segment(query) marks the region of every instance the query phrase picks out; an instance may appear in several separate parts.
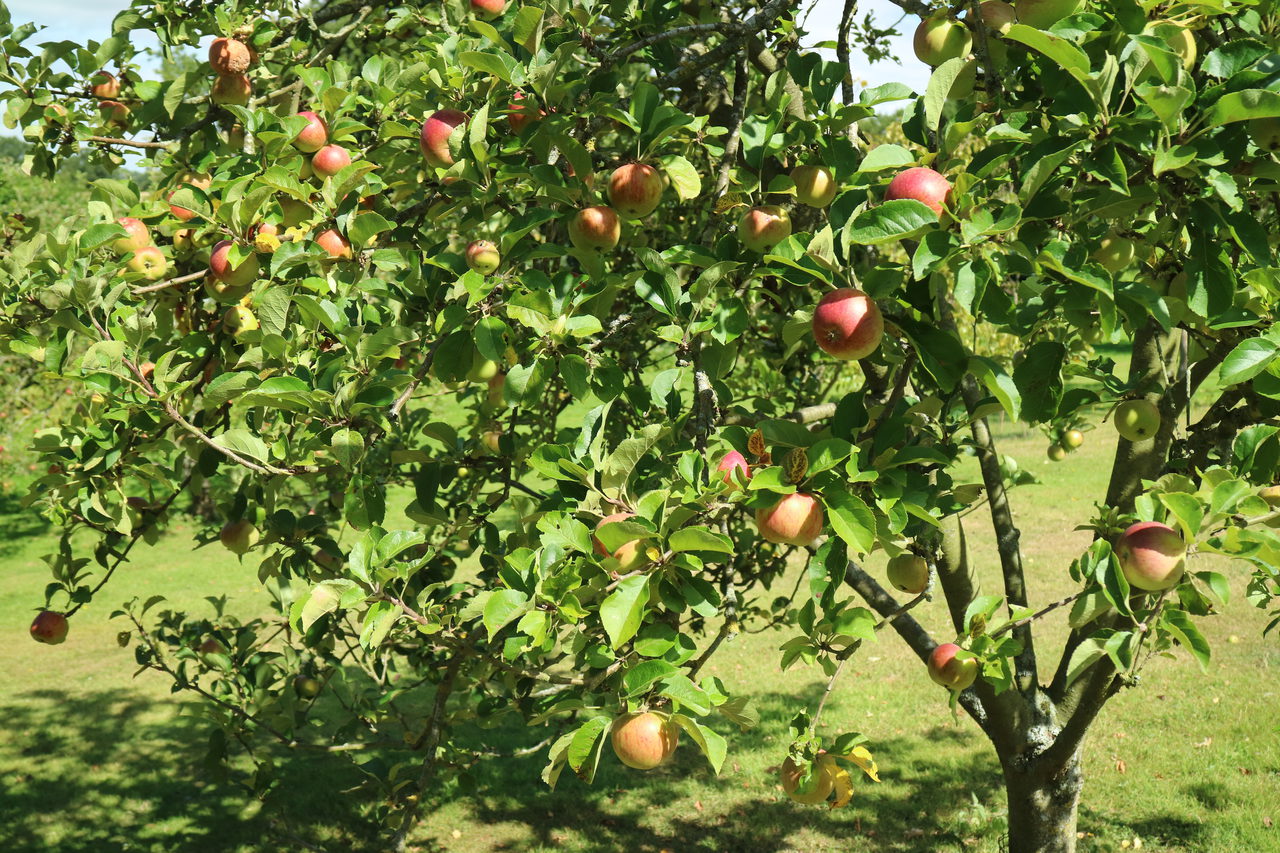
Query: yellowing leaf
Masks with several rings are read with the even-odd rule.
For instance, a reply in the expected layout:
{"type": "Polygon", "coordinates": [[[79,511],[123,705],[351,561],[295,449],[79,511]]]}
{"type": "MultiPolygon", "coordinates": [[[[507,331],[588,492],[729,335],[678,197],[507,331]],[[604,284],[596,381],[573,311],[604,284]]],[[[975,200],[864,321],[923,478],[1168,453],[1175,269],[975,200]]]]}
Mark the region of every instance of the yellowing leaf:
{"type": "Polygon", "coordinates": [[[856,765],[860,768],[873,780],[877,782],[881,781],[878,776],[878,768],[876,763],[870,752],[864,747],[860,746],[854,748],[851,752],[842,756],[841,757],[856,765]]]}
{"type": "Polygon", "coordinates": [[[843,807],[852,799],[853,790],[852,779],[848,771],[843,768],[838,768],[834,773],[834,789],[835,797],[830,806],[831,809],[843,807]]]}

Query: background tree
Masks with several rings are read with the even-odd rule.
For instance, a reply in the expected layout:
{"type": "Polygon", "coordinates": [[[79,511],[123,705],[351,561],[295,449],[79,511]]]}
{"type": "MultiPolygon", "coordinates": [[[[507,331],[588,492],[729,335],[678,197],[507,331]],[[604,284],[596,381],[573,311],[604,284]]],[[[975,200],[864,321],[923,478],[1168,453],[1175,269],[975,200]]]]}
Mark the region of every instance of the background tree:
{"type": "MultiPolygon", "coordinates": [[[[1277,466],[1274,200],[1280,125],[1276,14],[1265,4],[987,3],[942,9],[904,1],[922,20],[916,51],[936,68],[922,97],[897,84],[855,92],[850,68],[856,4],[847,3],[834,62],[798,48],[795,4],[472,2],[428,6],[233,2],[210,10],[141,2],[119,16],[106,42],[32,47],[0,6],[6,117],[34,144],[28,170],[51,176],[86,152],[93,169],[145,158],[155,191],[120,173],[95,180],[81,218],[7,221],[0,287],[0,337],[6,351],[79,388],[74,408],[34,438],[46,469],[29,497],[63,532],[33,636],[61,643],[79,608],[99,603],[133,545],[189,511],[216,511],[206,537],[255,562],[272,617],[204,619],[137,600],[119,611],[140,664],[205,697],[214,722],[213,765],[244,752],[256,769],[238,780],[261,796],[288,755],[316,751],[351,760],[368,776],[368,809],[401,849],[426,799],[486,757],[453,736],[460,724],[522,717],[550,756],[543,778],[592,777],[607,744],[632,768],[660,765],[684,738],[718,770],[751,709],[703,665],[745,623],[783,623],[793,631],[781,660],[821,666],[831,680],[816,708],[798,707],[781,783],[799,803],[848,802],[856,775],[877,773],[861,733],[816,734],[826,698],[862,642],[890,625],[990,738],[1006,775],[1010,850],[1073,850],[1082,740],[1108,699],[1174,645],[1207,662],[1209,650],[1196,625],[1227,589],[1209,553],[1238,558],[1257,604],[1271,607],[1278,586],[1272,484],[1277,466]],[[986,418],[999,411],[1046,429],[1056,456],[1080,445],[1079,426],[1112,417],[1121,436],[1109,489],[1087,520],[1097,539],[1069,568],[1079,592],[1050,603],[1029,596],[1010,491],[1028,476],[996,449],[986,418]],[[207,66],[143,80],[128,33],[141,28],[182,49],[212,34],[207,66]],[[1001,593],[981,595],[964,525],[988,517],[999,545],[1001,593]],[[858,126],[894,100],[906,103],[902,143],[868,145],[858,126]],[[1037,618],[1069,605],[1072,631],[1057,662],[1038,656],[1037,618]],[[908,612],[942,593],[954,633],[934,637],[908,612]],[[807,560],[804,589],[772,599],[768,591],[794,561],[807,560]],[[1091,341],[1132,339],[1128,371],[1091,351],[1091,341]],[[892,556],[889,590],[860,565],[875,549],[892,556]],[[967,456],[977,457],[981,484],[957,475],[967,456]]],[[[856,31],[873,54],[883,33],[866,24],[856,31]]]]}

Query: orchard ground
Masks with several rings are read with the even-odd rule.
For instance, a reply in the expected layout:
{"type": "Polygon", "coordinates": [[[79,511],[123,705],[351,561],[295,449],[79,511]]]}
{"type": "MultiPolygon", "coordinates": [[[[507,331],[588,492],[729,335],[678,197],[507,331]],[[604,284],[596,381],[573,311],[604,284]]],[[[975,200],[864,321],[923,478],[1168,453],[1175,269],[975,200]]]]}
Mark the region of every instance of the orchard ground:
{"type": "MultiPolygon", "coordinates": [[[[719,779],[686,742],[668,765],[648,773],[624,769],[607,750],[592,788],[565,774],[553,793],[538,780],[546,752],[480,764],[480,793],[449,791],[414,837],[419,851],[634,851],[998,851],[1004,799],[995,755],[970,719],[950,716],[944,693],[890,631],[861,651],[839,684],[822,722],[828,731],[860,730],[869,736],[883,783],[859,779],[851,807],[837,811],[791,804],[776,783],[790,712],[815,705],[824,682],[817,667],[778,671],[778,648],[790,635],[773,630],[738,636],[706,669],[752,697],[763,723],[751,732],[730,734],[730,757],[719,779]]],[[[39,647],[23,636],[47,570],[38,558],[54,544],[51,531],[20,510],[16,495],[0,495],[0,625],[9,641],[0,646],[0,715],[8,736],[0,739],[0,840],[7,853],[134,850],[233,851],[280,850],[291,835],[343,850],[369,849],[374,835],[353,835],[359,819],[334,792],[361,783],[337,762],[310,762],[271,795],[286,803],[290,823],[267,824],[238,792],[200,778],[207,727],[195,702],[173,698],[164,679],[147,673],[132,681],[133,653],[116,645],[125,623],[109,620],[109,601],[159,594],[199,615],[213,615],[206,597],[229,591],[228,610],[246,618],[257,582],[254,570],[216,545],[192,551],[192,523],[183,521],[155,547],[140,546],[105,598],[74,619],[67,643],[39,647]]],[[[1081,851],[1123,850],[1140,838],[1143,850],[1221,853],[1280,850],[1280,651],[1276,636],[1261,637],[1265,616],[1243,600],[1243,572],[1228,567],[1233,597],[1221,616],[1202,621],[1215,655],[1206,675],[1186,653],[1148,666],[1141,691],[1125,691],[1109,704],[1086,744],[1081,851]]],[[[1103,491],[1115,444],[1114,429],[1102,423],[1064,463],[1045,460],[1046,436],[1005,423],[996,432],[999,447],[1041,478],[1043,484],[1020,487],[1011,495],[1023,534],[1033,605],[1072,593],[1066,567],[1090,539],[1076,529],[1103,491]]],[[[547,734],[514,727],[466,733],[467,743],[507,756],[547,734]]],[[[970,542],[986,590],[999,588],[993,543],[972,538],[983,526],[974,524],[970,542]]],[[[941,600],[916,610],[939,640],[950,639],[941,600]]],[[[788,594],[798,573],[768,594],[788,594]]],[[[870,565],[883,578],[883,555],[870,565]]],[[[1065,608],[1047,619],[1065,621],[1065,608]]],[[[1066,636],[1055,628],[1040,637],[1066,636]]]]}

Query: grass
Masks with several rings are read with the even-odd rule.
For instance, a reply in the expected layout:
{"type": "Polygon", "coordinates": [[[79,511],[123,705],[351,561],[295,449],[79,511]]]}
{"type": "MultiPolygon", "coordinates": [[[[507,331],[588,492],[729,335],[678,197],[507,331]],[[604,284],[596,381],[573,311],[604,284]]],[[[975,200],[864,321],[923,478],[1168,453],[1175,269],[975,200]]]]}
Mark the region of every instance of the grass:
{"type": "MultiPolygon", "coordinates": [[[[786,723],[797,710],[814,708],[823,682],[817,669],[777,670],[783,631],[739,636],[706,669],[752,697],[763,723],[746,734],[731,734],[731,755],[718,779],[686,743],[670,765],[649,773],[628,772],[607,754],[592,788],[566,774],[553,792],[537,780],[545,755],[495,760],[479,766],[476,793],[447,792],[415,837],[418,850],[520,851],[998,851],[1004,798],[994,754],[970,720],[950,718],[943,695],[894,635],[865,647],[846,670],[824,717],[825,730],[866,732],[881,767],[882,784],[859,781],[852,805],[839,811],[792,805],[775,784],[774,769],[786,749],[786,723]]],[[[52,533],[0,498],[0,626],[13,641],[0,648],[0,714],[8,736],[0,740],[0,841],[6,851],[247,851],[293,849],[280,835],[303,836],[332,850],[374,849],[349,800],[334,793],[354,783],[351,774],[332,766],[294,765],[267,810],[208,776],[200,763],[208,730],[196,703],[170,693],[166,682],[148,673],[133,680],[133,653],[119,648],[108,602],[159,593],[178,605],[209,612],[203,596],[227,594],[231,611],[250,616],[262,606],[254,573],[219,548],[191,549],[192,528],[180,526],[121,571],[105,599],[77,616],[64,646],[38,647],[22,636],[47,576],[38,556],[52,544],[52,533]]],[[[1085,747],[1086,783],[1080,822],[1082,851],[1118,851],[1140,838],[1143,850],[1230,853],[1280,849],[1280,779],[1280,646],[1260,635],[1265,617],[1242,600],[1244,571],[1228,566],[1234,597],[1221,616],[1201,621],[1215,654],[1206,674],[1186,655],[1156,662],[1143,673],[1141,688],[1121,693],[1106,709],[1085,747]]],[[[1038,432],[1001,428],[1000,447],[1044,480],[1013,492],[1034,604],[1070,593],[1065,567],[1089,539],[1074,526],[1089,517],[1109,470],[1114,438],[1105,424],[1065,463],[1044,462],[1045,438],[1038,432]]],[[[972,516],[971,546],[986,592],[999,590],[997,564],[981,511],[972,516]]],[[[542,733],[508,727],[462,734],[503,754],[542,738],[542,733]]],[[[1057,612],[1044,620],[1037,634],[1042,668],[1055,664],[1066,615],[1057,612]]],[[[940,600],[915,611],[937,637],[947,633],[940,600]]]]}

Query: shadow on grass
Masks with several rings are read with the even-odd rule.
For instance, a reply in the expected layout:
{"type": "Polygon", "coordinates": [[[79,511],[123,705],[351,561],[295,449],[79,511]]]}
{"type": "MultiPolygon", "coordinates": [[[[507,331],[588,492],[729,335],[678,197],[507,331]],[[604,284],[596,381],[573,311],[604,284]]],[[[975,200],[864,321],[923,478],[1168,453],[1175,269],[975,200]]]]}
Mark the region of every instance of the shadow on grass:
{"type": "Polygon", "coordinates": [[[286,765],[281,784],[270,793],[260,813],[242,787],[213,781],[202,764],[211,724],[197,716],[157,709],[153,701],[115,691],[78,692],[75,696],[53,689],[0,696],[0,716],[7,734],[3,757],[11,769],[0,782],[0,843],[5,853],[111,853],[115,851],[207,851],[307,849],[290,843],[291,836],[315,836],[318,825],[334,850],[372,849],[372,836],[353,804],[336,793],[358,782],[354,772],[304,756],[286,765]],[[288,825],[280,823],[280,815],[288,815],[288,825]]]}
{"type": "Polygon", "coordinates": [[[49,522],[41,516],[34,507],[23,507],[21,503],[25,488],[12,492],[0,491],[0,557],[9,555],[21,550],[26,546],[25,539],[46,534],[50,528],[49,522]]]}

